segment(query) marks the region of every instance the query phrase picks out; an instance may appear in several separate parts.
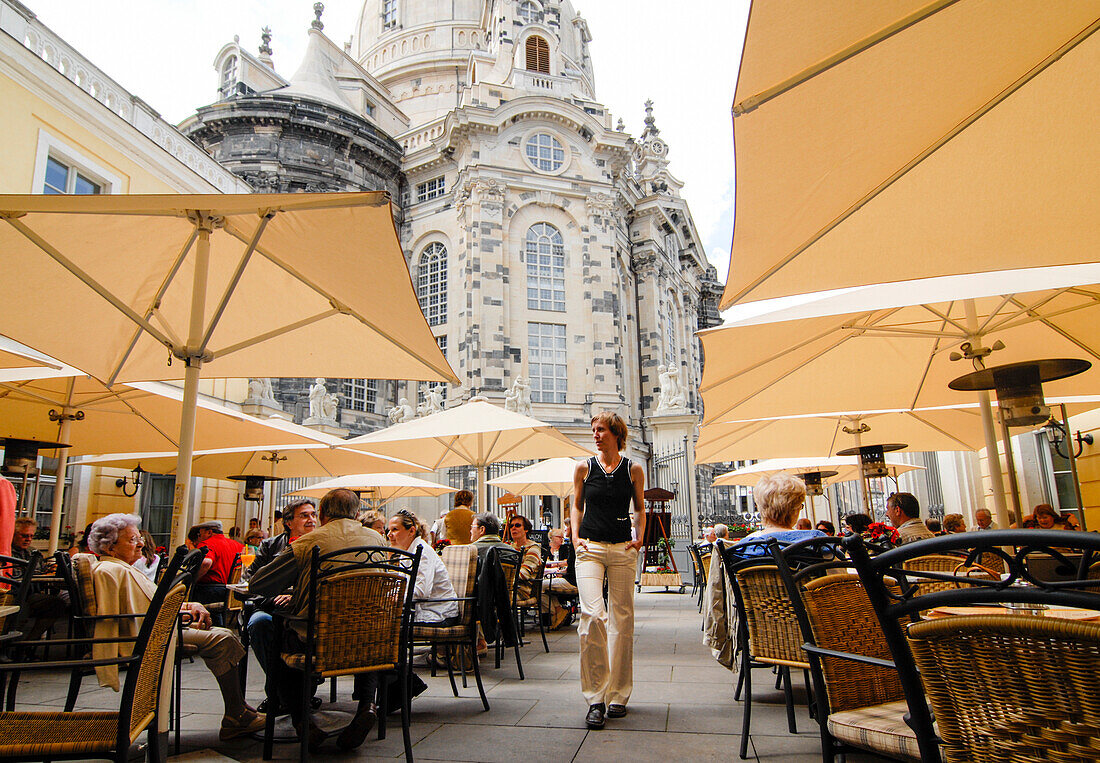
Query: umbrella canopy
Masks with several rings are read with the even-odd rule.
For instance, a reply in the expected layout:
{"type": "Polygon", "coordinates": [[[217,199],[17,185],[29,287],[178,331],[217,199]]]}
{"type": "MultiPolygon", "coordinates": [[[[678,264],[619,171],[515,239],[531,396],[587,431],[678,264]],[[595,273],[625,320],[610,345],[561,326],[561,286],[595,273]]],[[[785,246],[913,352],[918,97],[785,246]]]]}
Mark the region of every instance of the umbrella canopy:
{"type": "Polygon", "coordinates": [[[572,495],[574,474],[578,461],[572,458],[560,457],[545,460],[488,481],[488,484],[503,488],[517,495],[553,495],[563,500],[572,495]]]}
{"type": "MultiPolygon", "coordinates": [[[[712,482],[716,486],[754,486],[761,478],[779,473],[786,473],[796,475],[812,472],[836,471],[836,475],[822,478],[822,483],[828,485],[835,483],[861,479],[861,468],[857,457],[834,457],[827,458],[779,458],[765,460],[719,476],[712,482]]],[[[924,467],[894,460],[886,459],[886,465],[895,474],[916,470],[924,467]]]]}
{"type": "Polygon", "coordinates": [[[373,474],[354,474],[323,481],[293,492],[289,495],[320,498],[330,491],[339,488],[347,489],[360,493],[361,498],[368,501],[375,509],[395,499],[418,496],[437,496],[456,491],[459,489],[403,474],[393,473],[377,473],[373,474]]]}
{"type": "Polygon", "coordinates": [[[1005,5],[979,0],[908,0],[854,5],[846,0],[775,0],[752,5],[735,97],[736,204],[731,263],[722,305],[854,285],[1028,266],[1091,262],[1100,247],[1100,218],[1084,200],[1100,198],[1100,142],[1094,138],[1100,119],[1100,34],[1100,4],[1094,0],[1056,0],[1005,5]]]}
{"type": "MultiPolygon", "coordinates": [[[[503,409],[486,401],[476,399],[451,409],[344,441],[343,446],[425,463],[435,468],[463,465],[477,466],[479,470],[479,484],[484,484],[483,473],[485,465],[501,461],[590,455],[586,450],[549,425],[536,419],[503,409]]],[[[485,511],[485,490],[479,490],[479,506],[485,511]]]]}
{"type": "Polygon", "coordinates": [[[181,543],[190,519],[187,512],[196,395],[203,366],[218,377],[323,376],[458,381],[441,353],[421,313],[395,229],[387,193],[348,194],[84,196],[0,196],[0,252],[18,267],[18,278],[5,278],[0,289],[0,323],[12,338],[71,364],[107,382],[183,378],[185,390],[179,442],[176,542],[181,543]],[[78,319],[57,327],[57,302],[78,319]]]}
{"type": "Polygon", "coordinates": [[[933,279],[855,289],[760,313],[759,306],[747,305],[729,312],[727,325],[700,333],[706,359],[700,390],[705,403],[704,423],[840,411],[864,411],[930,408],[973,403],[975,394],[951,390],[947,382],[972,370],[972,350],[1004,344],[983,360],[989,366],[1048,357],[1085,358],[1095,365],[1085,374],[1043,385],[1049,398],[1100,393],[1100,266],[1092,265],[1066,269],[1051,268],[933,279]],[[1076,280],[1096,275],[1097,281],[1076,280]],[[953,352],[964,357],[953,361],[953,352]]]}
{"type": "Polygon", "coordinates": [[[81,371],[0,335],[0,381],[15,381],[53,376],[79,375],[81,371]]]}

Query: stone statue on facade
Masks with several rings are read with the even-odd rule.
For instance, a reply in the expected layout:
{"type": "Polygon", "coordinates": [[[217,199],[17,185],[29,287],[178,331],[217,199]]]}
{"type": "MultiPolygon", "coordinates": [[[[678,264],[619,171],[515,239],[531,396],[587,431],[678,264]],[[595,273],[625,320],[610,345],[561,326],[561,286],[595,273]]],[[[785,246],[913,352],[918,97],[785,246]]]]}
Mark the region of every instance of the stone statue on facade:
{"type": "Polygon", "coordinates": [[[438,385],[434,385],[428,389],[426,408],[427,406],[427,415],[442,412],[444,408],[443,404],[442,387],[438,385]]]}
{"type": "Polygon", "coordinates": [[[264,377],[262,378],[250,378],[248,382],[248,394],[245,403],[258,404],[265,404],[274,407],[276,404],[273,387],[269,378],[264,377]]]}
{"type": "Polygon", "coordinates": [[[416,417],[416,413],[412,407],[408,404],[408,399],[403,397],[399,399],[398,404],[389,410],[387,414],[388,419],[391,424],[397,424],[412,420],[416,417]]]}
{"type": "Polygon", "coordinates": [[[514,381],[510,389],[506,392],[505,403],[505,409],[509,411],[516,412],[528,416],[532,415],[531,401],[530,380],[519,375],[514,381]]]}
{"type": "Polygon", "coordinates": [[[661,413],[667,411],[673,411],[686,410],[686,396],[680,374],[680,369],[671,366],[659,365],[658,374],[660,389],[656,412],[661,413]]]}
{"type": "Polygon", "coordinates": [[[325,418],[323,414],[323,405],[327,392],[324,378],[318,377],[311,386],[308,393],[309,405],[309,419],[321,419],[325,418]]]}
{"type": "Polygon", "coordinates": [[[322,399],[321,403],[322,419],[329,421],[335,421],[337,413],[338,403],[338,397],[333,393],[326,393],[322,399]]]}

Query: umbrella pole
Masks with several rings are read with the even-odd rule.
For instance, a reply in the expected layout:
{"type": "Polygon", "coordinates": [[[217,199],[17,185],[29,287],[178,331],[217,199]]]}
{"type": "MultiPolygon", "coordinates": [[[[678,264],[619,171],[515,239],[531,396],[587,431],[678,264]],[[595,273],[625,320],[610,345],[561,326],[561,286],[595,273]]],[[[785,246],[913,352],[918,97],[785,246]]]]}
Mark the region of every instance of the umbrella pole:
{"type": "MultiPolygon", "coordinates": [[[[981,414],[987,459],[987,468],[991,480],[996,520],[1000,527],[1007,528],[1009,525],[996,431],[989,392],[984,390],[978,392],[979,406],[981,414]]],[[[981,338],[974,300],[968,299],[963,302],[967,331],[972,333],[970,341],[980,343],[981,338]]],[[[1006,452],[1011,459],[1011,445],[1006,436],[1005,443],[1006,452]]],[[[977,357],[974,364],[977,370],[984,368],[984,363],[977,357]]]]}
{"type": "Polygon", "coordinates": [[[211,221],[208,216],[200,216],[194,220],[198,234],[195,251],[195,261],[188,342],[185,359],[186,367],[182,405],[179,444],[174,493],[174,514],[178,519],[174,537],[174,545],[184,545],[187,532],[191,525],[190,488],[199,380],[201,375],[203,325],[209,264],[211,221]]]}
{"type": "Polygon", "coordinates": [[[479,512],[484,512],[488,511],[488,498],[487,471],[485,463],[477,466],[477,487],[479,512]]]}
{"type": "Polygon", "coordinates": [[[1021,506],[1018,481],[1015,466],[1010,437],[1011,437],[1008,426],[1002,416],[1001,424],[1003,440],[1005,447],[1006,465],[1009,479],[1013,508],[1015,512],[1018,526],[1022,525],[1023,517],[1021,510],[1021,506]]]}
{"type": "MultiPolygon", "coordinates": [[[[70,449],[68,447],[58,449],[57,454],[58,461],[56,471],[55,485],[53,498],[48,552],[51,556],[58,550],[60,531],[68,457],[70,449]]],[[[58,441],[63,443],[69,440],[72,417],[63,413],[59,429],[58,441]]]]}
{"type": "Polygon", "coordinates": [[[1061,416],[1067,434],[1066,439],[1068,450],[1070,470],[1073,483],[1081,528],[1082,531],[1087,531],[1087,527],[1079,479],[1068,416],[1066,405],[1064,403],[1060,405],[1061,416]]]}

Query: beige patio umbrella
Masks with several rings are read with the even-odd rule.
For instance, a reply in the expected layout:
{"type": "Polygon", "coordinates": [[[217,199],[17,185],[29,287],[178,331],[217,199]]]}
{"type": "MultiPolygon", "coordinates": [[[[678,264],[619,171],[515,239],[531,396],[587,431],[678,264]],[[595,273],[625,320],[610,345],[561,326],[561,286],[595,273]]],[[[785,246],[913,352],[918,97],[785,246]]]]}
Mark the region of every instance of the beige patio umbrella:
{"type": "MultiPolygon", "coordinates": [[[[398,459],[334,446],[341,440],[323,434],[325,444],[310,444],[272,445],[268,447],[228,448],[194,451],[192,459],[192,475],[206,478],[225,479],[236,476],[246,476],[279,479],[294,477],[332,477],[369,472],[392,472],[396,470],[411,472],[429,471],[427,467],[398,459]]],[[[177,467],[178,452],[161,452],[105,454],[81,459],[80,464],[132,469],[139,467],[146,471],[161,474],[174,474],[177,467]]],[[[269,500],[266,524],[273,524],[274,514],[269,500]]]]}
{"type": "Polygon", "coordinates": [[[914,0],[853,4],[845,0],[774,0],[752,4],[733,107],[736,154],[736,211],[731,263],[722,305],[855,285],[1043,265],[1093,262],[1100,247],[1100,220],[1091,201],[1100,198],[1100,143],[1095,137],[1100,118],[1100,4],[1095,0],[1050,0],[1005,4],[975,0],[914,0]]]}
{"type": "MultiPolygon", "coordinates": [[[[814,472],[836,472],[832,476],[822,476],[822,484],[826,485],[861,479],[862,473],[858,457],[833,457],[824,458],[783,458],[767,459],[745,467],[725,473],[714,479],[713,484],[717,486],[754,486],[762,477],[782,473],[798,475],[814,472]]],[[[886,465],[894,475],[924,468],[924,467],[887,458],[886,465]]]]}
{"type": "Polygon", "coordinates": [[[592,455],[550,425],[536,419],[506,410],[481,399],[474,399],[462,405],[428,416],[388,427],[344,442],[343,447],[356,448],[427,464],[434,469],[462,465],[476,466],[478,470],[478,504],[481,511],[486,511],[485,469],[488,464],[501,461],[592,455]]]}
{"type": "Polygon", "coordinates": [[[373,508],[378,509],[387,503],[397,499],[418,496],[437,496],[456,491],[459,489],[404,474],[392,473],[375,473],[346,475],[323,481],[292,492],[290,495],[321,498],[331,490],[343,488],[359,493],[361,498],[369,502],[373,508]]]}
{"type": "Polygon", "coordinates": [[[576,467],[580,462],[573,458],[559,457],[544,460],[488,481],[487,484],[494,485],[503,488],[516,495],[553,495],[565,502],[572,495],[574,485],[573,480],[576,467]]]}
{"type": "MultiPolygon", "coordinates": [[[[0,439],[69,445],[58,450],[58,484],[63,486],[69,457],[107,451],[123,445],[147,449],[176,448],[183,393],[179,387],[159,382],[136,382],[132,385],[118,384],[108,387],[93,378],[83,375],[19,381],[0,381],[0,439]]],[[[335,438],[292,423],[276,419],[260,419],[229,408],[219,401],[201,395],[196,398],[195,439],[201,446],[219,447],[249,443],[258,446],[290,443],[299,445],[336,442],[335,438]]],[[[64,491],[55,489],[50,539],[51,552],[56,550],[64,491]]]]}
{"type": "Polygon", "coordinates": [[[0,291],[0,323],[10,337],[109,382],[185,379],[179,442],[176,542],[181,542],[190,518],[186,515],[196,399],[200,374],[226,377],[317,376],[457,381],[422,317],[396,233],[387,193],[170,196],[0,196],[0,252],[17,267],[18,277],[4,279],[0,291]],[[72,320],[58,316],[59,303],[72,320]]]}
{"type": "MultiPolygon", "coordinates": [[[[974,401],[974,393],[951,391],[947,382],[978,367],[1051,357],[1098,359],[1100,266],[1092,264],[927,279],[866,287],[775,302],[769,305],[746,304],[727,313],[728,325],[700,334],[707,360],[700,390],[704,398],[706,423],[837,411],[916,409],[955,406],[974,401]]],[[[1083,374],[1043,386],[1048,399],[1100,393],[1100,367],[1083,374]]],[[[995,455],[998,446],[987,392],[977,394],[986,450],[995,455]]],[[[990,459],[998,521],[1007,519],[997,459],[990,459]]]]}

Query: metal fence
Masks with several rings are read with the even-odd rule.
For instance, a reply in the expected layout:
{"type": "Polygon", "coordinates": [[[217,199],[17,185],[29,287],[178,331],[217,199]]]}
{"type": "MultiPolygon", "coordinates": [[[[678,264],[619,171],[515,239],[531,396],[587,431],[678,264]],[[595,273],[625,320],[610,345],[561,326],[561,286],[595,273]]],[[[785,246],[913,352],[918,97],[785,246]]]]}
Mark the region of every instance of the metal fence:
{"type": "Polygon", "coordinates": [[[692,540],[695,534],[691,524],[691,492],[689,480],[695,477],[689,472],[685,440],[681,447],[663,452],[654,450],[650,464],[649,487],[659,487],[673,492],[675,497],[668,505],[671,515],[671,535],[674,540],[692,540]]]}

